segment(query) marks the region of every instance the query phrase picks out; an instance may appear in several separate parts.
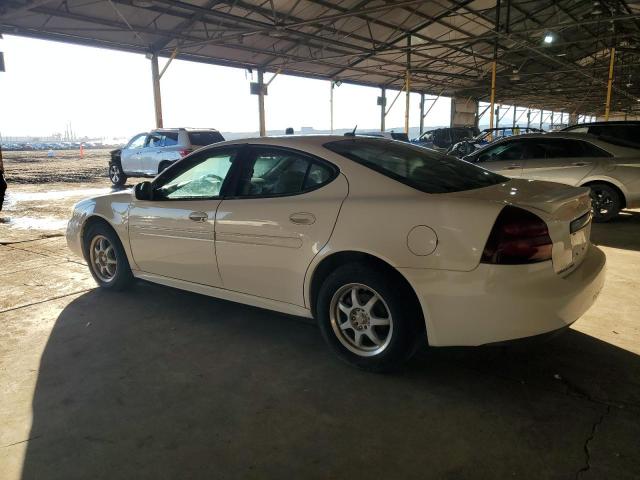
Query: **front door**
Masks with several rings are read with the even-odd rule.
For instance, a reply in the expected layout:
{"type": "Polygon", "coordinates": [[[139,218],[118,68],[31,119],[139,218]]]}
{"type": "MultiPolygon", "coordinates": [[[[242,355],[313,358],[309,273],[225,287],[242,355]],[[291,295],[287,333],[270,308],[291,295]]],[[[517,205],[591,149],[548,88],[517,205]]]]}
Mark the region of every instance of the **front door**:
{"type": "Polygon", "coordinates": [[[478,165],[484,168],[509,177],[517,178],[521,176],[524,152],[524,146],[522,140],[506,140],[486,148],[476,155],[478,165]]]}
{"type": "Polygon", "coordinates": [[[242,168],[234,198],[224,198],[216,214],[216,251],[224,288],[261,297],[304,306],[303,292],[305,273],[312,260],[328,241],[337,219],[340,207],[348,192],[347,181],[334,166],[298,151],[273,147],[254,146],[242,161],[242,168]]]}
{"type": "Polygon", "coordinates": [[[140,173],[142,170],[141,153],[144,148],[147,136],[146,132],[135,136],[130,141],[121,151],[120,158],[121,156],[121,166],[123,171],[128,174],[135,173],[140,173]]]}
{"type": "Polygon", "coordinates": [[[203,151],[185,160],[171,169],[167,170],[153,182],[153,200],[134,200],[129,213],[129,237],[134,260],[140,270],[146,272],[205,285],[217,286],[221,284],[216,259],[214,236],[214,220],[232,169],[241,147],[230,147],[203,151]]]}

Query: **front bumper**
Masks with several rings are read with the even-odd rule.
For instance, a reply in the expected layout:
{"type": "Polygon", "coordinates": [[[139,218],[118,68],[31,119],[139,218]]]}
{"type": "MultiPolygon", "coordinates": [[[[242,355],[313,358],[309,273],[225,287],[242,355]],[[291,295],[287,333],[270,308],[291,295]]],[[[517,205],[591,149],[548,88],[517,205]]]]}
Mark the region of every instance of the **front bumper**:
{"type": "Polygon", "coordinates": [[[480,264],[474,271],[466,272],[405,268],[399,269],[416,291],[425,316],[429,344],[435,346],[473,346],[506,341],[543,334],[565,327],[573,323],[589,309],[596,299],[604,284],[606,258],[603,251],[591,244],[581,265],[564,277],[555,273],[551,262],[523,265],[496,265],[480,264]]]}

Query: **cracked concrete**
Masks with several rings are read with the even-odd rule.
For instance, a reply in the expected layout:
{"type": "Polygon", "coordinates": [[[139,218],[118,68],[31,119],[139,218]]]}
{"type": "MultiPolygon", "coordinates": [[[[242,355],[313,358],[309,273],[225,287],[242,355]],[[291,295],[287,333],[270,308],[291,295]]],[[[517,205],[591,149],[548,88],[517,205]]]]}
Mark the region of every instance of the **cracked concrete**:
{"type": "Polygon", "coordinates": [[[640,214],[632,211],[616,223],[595,226],[593,238],[605,249],[609,262],[607,283],[595,306],[565,334],[549,342],[513,348],[455,348],[422,350],[403,372],[393,375],[370,375],[340,364],[324,345],[315,326],[299,319],[141,282],[128,292],[113,293],[97,290],[82,261],[70,255],[61,236],[0,246],[0,479],[45,479],[298,478],[410,478],[638,479],[640,475],[640,299],[637,293],[640,275],[640,214]]]}

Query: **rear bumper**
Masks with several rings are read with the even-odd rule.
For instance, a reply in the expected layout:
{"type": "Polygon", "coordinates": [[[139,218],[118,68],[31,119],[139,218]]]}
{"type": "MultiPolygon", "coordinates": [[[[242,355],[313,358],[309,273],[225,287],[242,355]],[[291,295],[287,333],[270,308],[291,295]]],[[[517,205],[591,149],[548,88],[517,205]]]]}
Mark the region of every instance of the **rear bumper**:
{"type": "Polygon", "coordinates": [[[594,245],[590,245],[584,260],[580,266],[564,277],[555,273],[551,261],[527,265],[493,265],[481,264],[472,272],[460,272],[424,269],[399,269],[413,287],[421,303],[425,317],[429,344],[436,346],[468,345],[472,346],[513,340],[543,334],[569,326],[587,311],[595,301],[604,284],[606,259],[604,253],[594,245]]]}

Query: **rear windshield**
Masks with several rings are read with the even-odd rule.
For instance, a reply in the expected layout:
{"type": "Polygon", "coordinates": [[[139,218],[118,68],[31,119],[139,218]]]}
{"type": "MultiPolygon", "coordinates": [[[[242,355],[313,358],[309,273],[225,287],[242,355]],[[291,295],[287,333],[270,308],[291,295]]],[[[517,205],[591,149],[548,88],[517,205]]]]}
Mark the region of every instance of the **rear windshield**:
{"type": "Polygon", "coordinates": [[[204,146],[224,141],[223,136],[219,132],[215,131],[194,131],[188,133],[191,144],[199,146],[204,146]]]}
{"type": "Polygon", "coordinates": [[[465,161],[441,154],[431,150],[402,143],[387,140],[361,139],[351,139],[326,143],[324,147],[334,152],[394,179],[426,193],[447,193],[475,189],[495,185],[509,180],[509,179],[471,164],[465,161]]]}

